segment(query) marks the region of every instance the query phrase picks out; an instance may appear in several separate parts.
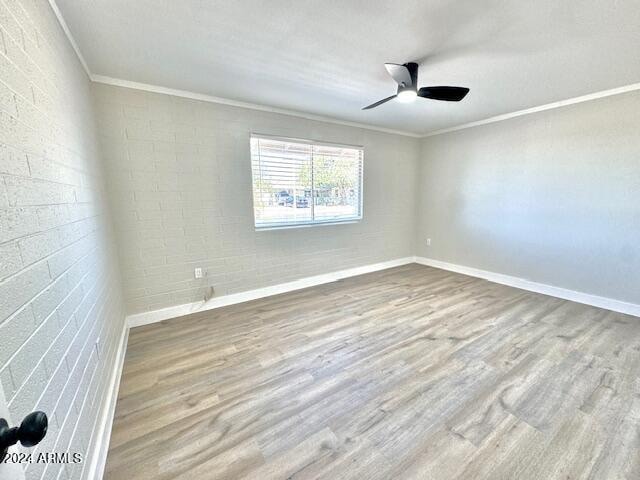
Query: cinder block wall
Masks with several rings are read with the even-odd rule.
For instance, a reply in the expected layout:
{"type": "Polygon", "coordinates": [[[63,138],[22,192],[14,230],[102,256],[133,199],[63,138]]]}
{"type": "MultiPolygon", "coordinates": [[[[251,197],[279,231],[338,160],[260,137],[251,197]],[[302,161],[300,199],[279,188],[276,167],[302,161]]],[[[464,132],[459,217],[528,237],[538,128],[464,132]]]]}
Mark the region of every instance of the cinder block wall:
{"type": "Polygon", "coordinates": [[[127,305],[130,313],[201,301],[208,286],[214,286],[217,295],[240,292],[343,269],[376,263],[413,255],[417,166],[420,141],[415,138],[266,112],[105,85],[94,84],[99,126],[113,207],[127,305]],[[251,132],[320,140],[364,146],[364,219],[359,223],[255,232],[254,227],[249,139],[251,132]],[[194,267],[202,267],[207,274],[204,279],[194,279],[194,267]]]}
{"type": "MultiPolygon", "coordinates": [[[[18,423],[30,410],[41,409],[49,414],[50,432],[39,449],[88,453],[112,368],[124,318],[113,239],[110,231],[88,78],[60,27],[46,0],[0,0],[0,379],[13,421],[18,423]]],[[[80,478],[90,459],[77,465],[29,464],[25,472],[28,479],[80,478]]]]}

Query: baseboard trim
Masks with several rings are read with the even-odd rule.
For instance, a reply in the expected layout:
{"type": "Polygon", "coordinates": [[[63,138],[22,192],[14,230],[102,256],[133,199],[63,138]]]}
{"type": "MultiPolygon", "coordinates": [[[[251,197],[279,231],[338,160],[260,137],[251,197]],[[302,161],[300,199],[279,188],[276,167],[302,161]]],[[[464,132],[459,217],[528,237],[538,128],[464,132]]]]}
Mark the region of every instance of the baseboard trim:
{"type": "Polygon", "coordinates": [[[501,284],[551,296],[571,301],[635,316],[640,317],[640,305],[563,288],[540,283],[512,276],[451,263],[424,257],[417,256],[415,259],[416,263],[471,276],[485,279],[492,282],[501,284]]]}
{"type": "Polygon", "coordinates": [[[333,282],[341,279],[414,263],[472,276],[505,285],[622,313],[640,317],[640,305],[630,303],[531,281],[517,277],[418,256],[410,256],[389,261],[347,269],[301,279],[276,285],[218,297],[206,302],[196,302],[127,316],[120,339],[109,386],[108,397],[100,417],[96,442],[93,448],[92,460],[87,478],[92,479],[102,478],[106,462],[112,427],[130,328],[146,325],[192,313],[205,311],[314,286],[333,282]]]}
{"type": "Polygon", "coordinates": [[[124,362],[129,332],[129,327],[125,320],[119,342],[107,392],[107,398],[100,416],[98,425],[97,438],[93,448],[88,474],[85,478],[93,480],[103,478],[110,440],[120,383],[124,362]]]}
{"type": "Polygon", "coordinates": [[[337,281],[341,279],[373,272],[408,264],[414,263],[415,257],[412,256],[333,272],[300,279],[280,284],[233,294],[213,298],[206,302],[195,302],[127,316],[127,325],[131,328],[150,324],[177,317],[227,306],[270,296],[337,281]]]}

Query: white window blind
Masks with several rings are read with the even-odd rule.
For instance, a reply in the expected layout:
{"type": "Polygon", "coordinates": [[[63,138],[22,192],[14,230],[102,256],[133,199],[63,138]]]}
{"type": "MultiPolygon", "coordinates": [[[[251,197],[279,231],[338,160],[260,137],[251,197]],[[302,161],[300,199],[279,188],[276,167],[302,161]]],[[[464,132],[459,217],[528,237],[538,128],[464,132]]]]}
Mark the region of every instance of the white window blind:
{"type": "Polygon", "coordinates": [[[354,221],[362,218],[363,149],[359,147],[325,144],[308,141],[256,135],[251,135],[251,153],[253,181],[254,216],[256,228],[270,228],[354,221]]]}

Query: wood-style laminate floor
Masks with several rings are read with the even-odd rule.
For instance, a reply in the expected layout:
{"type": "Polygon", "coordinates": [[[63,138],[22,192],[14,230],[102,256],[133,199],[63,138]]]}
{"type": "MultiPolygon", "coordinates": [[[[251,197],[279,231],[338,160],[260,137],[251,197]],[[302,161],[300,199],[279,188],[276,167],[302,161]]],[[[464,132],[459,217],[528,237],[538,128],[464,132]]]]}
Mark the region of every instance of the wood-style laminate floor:
{"type": "Polygon", "coordinates": [[[633,317],[496,284],[471,277],[413,264],[131,330],[106,469],[107,479],[410,479],[544,479],[640,479],[640,318],[633,317]]]}

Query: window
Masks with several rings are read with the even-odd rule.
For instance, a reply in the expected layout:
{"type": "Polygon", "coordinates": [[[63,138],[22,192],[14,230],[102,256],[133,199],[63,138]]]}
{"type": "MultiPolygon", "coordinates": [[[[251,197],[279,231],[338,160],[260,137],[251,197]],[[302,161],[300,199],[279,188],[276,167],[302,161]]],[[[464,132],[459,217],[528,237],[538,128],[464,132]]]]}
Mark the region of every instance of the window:
{"type": "Polygon", "coordinates": [[[272,228],[356,221],[362,218],[362,190],[363,150],[359,147],[324,144],[309,141],[256,135],[251,135],[251,151],[253,182],[254,216],[256,228],[272,228]]]}

